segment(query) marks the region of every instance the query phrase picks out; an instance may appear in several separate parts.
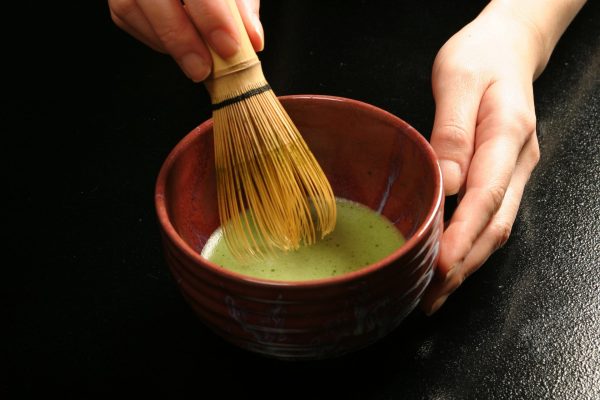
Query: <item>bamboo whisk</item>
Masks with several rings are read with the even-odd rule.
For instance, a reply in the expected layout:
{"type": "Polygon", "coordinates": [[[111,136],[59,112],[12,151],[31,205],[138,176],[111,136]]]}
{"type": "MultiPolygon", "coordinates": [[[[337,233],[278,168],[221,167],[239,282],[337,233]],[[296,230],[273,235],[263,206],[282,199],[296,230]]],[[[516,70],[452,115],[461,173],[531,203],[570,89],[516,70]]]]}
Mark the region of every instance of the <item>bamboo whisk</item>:
{"type": "Polygon", "coordinates": [[[264,77],[260,63],[247,35],[234,0],[227,0],[241,37],[241,50],[228,60],[221,59],[212,49],[213,65],[212,76],[205,84],[210,94],[213,107],[213,129],[219,215],[225,240],[232,254],[240,259],[249,256],[261,257],[275,249],[291,250],[296,249],[302,244],[313,244],[319,234],[323,237],[334,229],[336,218],[335,198],[327,178],[293,122],[285,111],[264,77]]]}

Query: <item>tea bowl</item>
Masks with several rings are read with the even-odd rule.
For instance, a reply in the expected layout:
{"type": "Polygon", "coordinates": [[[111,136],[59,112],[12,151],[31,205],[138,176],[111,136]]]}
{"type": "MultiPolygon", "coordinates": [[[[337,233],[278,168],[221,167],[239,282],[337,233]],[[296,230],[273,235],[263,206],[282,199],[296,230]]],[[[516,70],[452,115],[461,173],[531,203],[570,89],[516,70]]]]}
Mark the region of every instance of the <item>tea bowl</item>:
{"type": "Polygon", "coordinates": [[[374,106],[352,99],[318,95],[280,96],[281,102],[296,125],[330,181],[335,195],[364,205],[384,215],[401,231],[406,240],[405,244],[383,259],[350,273],[319,279],[300,281],[278,281],[247,276],[220,267],[199,255],[210,236],[219,226],[213,147],[212,120],[206,121],[187,134],[168,155],[158,175],[155,190],[155,204],[166,262],[184,297],[203,323],[220,337],[244,349],[270,357],[288,360],[312,360],[334,357],[359,350],[387,335],[417,306],[432,277],[438,256],[439,242],[443,227],[443,199],[441,174],[434,152],[422,135],[402,119],[374,106]]]}

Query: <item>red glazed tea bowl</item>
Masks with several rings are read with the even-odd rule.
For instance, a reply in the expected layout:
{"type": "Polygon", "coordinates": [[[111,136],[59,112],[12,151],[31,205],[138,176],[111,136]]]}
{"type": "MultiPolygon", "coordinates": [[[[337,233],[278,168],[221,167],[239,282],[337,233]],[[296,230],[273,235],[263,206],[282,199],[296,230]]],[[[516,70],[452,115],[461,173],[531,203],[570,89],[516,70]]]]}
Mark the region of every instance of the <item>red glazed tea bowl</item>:
{"type": "Polygon", "coordinates": [[[167,263],[183,295],[201,320],[219,336],[242,348],[271,357],[292,360],[329,358],[364,348],[394,330],[417,305],[432,276],[438,256],[439,241],[442,231],[443,200],[441,175],[435,155],[428,142],[413,128],[397,117],[379,108],[354,100],[336,97],[311,95],[281,96],[281,101],[328,177],[336,196],[358,202],[384,214],[403,234],[407,242],[387,257],[354,272],[316,280],[300,281],[278,281],[254,278],[227,270],[203,258],[200,254],[209,237],[219,227],[213,151],[212,120],[206,121],[191,132],[174,148],[162,166],[156,184],[155,203],[167,263]]]}

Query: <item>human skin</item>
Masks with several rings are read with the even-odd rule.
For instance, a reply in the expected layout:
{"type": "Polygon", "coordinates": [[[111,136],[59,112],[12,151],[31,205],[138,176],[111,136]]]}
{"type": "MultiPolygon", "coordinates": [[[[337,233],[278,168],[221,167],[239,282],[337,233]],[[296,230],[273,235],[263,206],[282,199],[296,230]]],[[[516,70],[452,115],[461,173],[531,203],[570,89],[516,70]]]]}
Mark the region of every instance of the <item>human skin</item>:
{"type": "Polygon", "coordinates": [[[432,70],[432,86],[436,107],[431,143],[439,159],[446,195],[458,194],[459,203],[442,236],[440,247],[440,256],[434,280],[427,290],[420,307],[428,314],[435,312],[469,275],[476,271],[493,253],[507,241],[517,214],[525,186],[540,156],[537,138],[533,90],[533,82],[543,71],[558,40],[583,4],[585,0],[494,0],[476,18],[447,41],[437,54],[432,70]]]}
{"type": "MultiPolygon", "coordinates": [[[[586,0],[492,0],[476,18],[448,40],[437,54],[432,70],[432,86],[436,107],[431,143],[439,159],[446,195],[458,194],[459,203],[442,236],[440,247],[440,256],[434,279],[427,289],[421,304],[422,310],[429,315],[435,312],[469,275],[476,271],[508,239],[517,214],[525,186],[540,157],[537,138],[533,91],[533,82],[543,71],[559,39],[586,0]]],[[[207,44],[223,58],[231,57],[239,48],[239,36],[225,2],[214,0],[186,0],[184,5],[180,0],[108,0],[112,18],[116,25],[154,49],[171,55],[190,79],[198,83],[209,76],[212,62],[207,44]]],[[[245,27],[255,50],[260,51],[264,45],[264,34],[259,18],[259,0],[236,0],[245,27]]]]}
{"type": "MultiPolygon", "coordinates": [[[[108,0],[111,17],[116,25],[150,47],[160,52],[170,54],[188,77],[195,82],[201,82],[209,76],[212,65],[212,59],[208,49],[208,45],[225,59],[234,55],[240,49],[240,36],[226,2],[214,0],[186,0],[184,5],[180,0],[108,0]]],[[[259,18],[259,0],[236,0],[244,25],[255,51],[262,51],[264,44],[264,33],[259,18]]]]}

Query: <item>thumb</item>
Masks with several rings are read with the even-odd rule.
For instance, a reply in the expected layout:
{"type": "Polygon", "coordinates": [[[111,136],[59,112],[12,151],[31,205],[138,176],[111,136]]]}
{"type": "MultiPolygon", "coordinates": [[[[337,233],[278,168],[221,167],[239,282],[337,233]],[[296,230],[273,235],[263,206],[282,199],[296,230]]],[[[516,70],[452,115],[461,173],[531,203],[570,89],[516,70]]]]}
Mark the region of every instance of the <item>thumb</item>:
{"type": "Polygon", "coordinates": [[[262,25],[260,21],[259,14],[260,0],[237,0],[237,5],[239,10],[245,27],[251,42],[255,51],[262,51],[264,47],[264,33],[262,25]]]}
{"type": "Polygon", "coordinates": [[[430,142],[438,158],[442,174],[445,195],[455,195],[464,183],[474,150],[476,122],[481,95],[476,79],[470,79],[461,73],[445,73],[443,69],[435,69],[432,78],[432,86],[436,107],[434,123],[430,142]]]}

